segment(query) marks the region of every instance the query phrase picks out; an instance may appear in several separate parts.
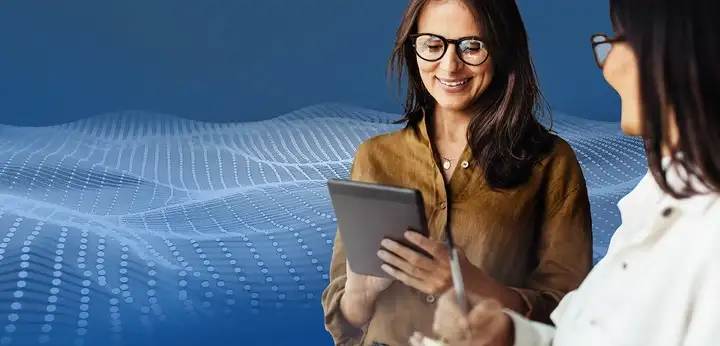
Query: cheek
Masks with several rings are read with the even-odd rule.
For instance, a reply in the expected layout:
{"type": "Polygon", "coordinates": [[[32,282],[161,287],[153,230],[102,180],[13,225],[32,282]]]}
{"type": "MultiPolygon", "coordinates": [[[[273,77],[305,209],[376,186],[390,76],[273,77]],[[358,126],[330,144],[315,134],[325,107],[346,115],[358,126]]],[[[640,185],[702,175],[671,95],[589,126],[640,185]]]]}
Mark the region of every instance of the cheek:
{"type": "Polygon", "coordinates": [[[630,100],[636,98],[636,94],[638,89],[637,65],[635,57],[631,50],[624,46],[619,46],[611,51],[606,61],[603,71],[603,76],[612,88],[617,91],[621,98],[630,100]]]}
{"type": "Polygon", "coordinates": [[[430,89],[432,82],[434,78],[438,63],[433,63],[418,59],[418,67],[420,74],[422,80],[426,87],[426,88],[430,89]]]}
{"type": "Polygon", "coordinates": [[[642,132],[642,122],[640,109],[641,105],[639,98],[639,83],[637,66],[631,56],[625,55],[622,56],[618,55],[613,58],[609,57],[602,74],[608,83],[618,94],[621,100],[621,127],[624,133],[631,136],[639,136],[642,132]]]}
{"type": "Polygon", "coordinates": [[[483,90],[490,84],[494,75],[494,66],[491,60],[487,60],[483,65],[472,68],[472,75],[479,77],[477,80],[483,90]]]}
{"type": "Polygon", "coordinates": [[[436,70],[439,63],[441,62],[437,61],[434,62],[430,61],[426,61],[417,57],[415,57],[415,61],[416,61],[418,65],[418,69],[420,69],[420,73],[428,73],[436,70]]]}
{"type": "Polygon", "coordinates": [[[418,67],[419,70],[421,74],[425,75],[434,73],[434,72],[437,68],[438,63],[436,62],[429,62],[422,60],[418,59],[417,63],[418,67]]]}
{"type": "Polygon", "coordinates": [[[614,89],[622,96],[626,87],[627,81],[623,73],[621,68],[612,64],[606,64],[602,71],[603,76],[607,83],[614,89]]]}

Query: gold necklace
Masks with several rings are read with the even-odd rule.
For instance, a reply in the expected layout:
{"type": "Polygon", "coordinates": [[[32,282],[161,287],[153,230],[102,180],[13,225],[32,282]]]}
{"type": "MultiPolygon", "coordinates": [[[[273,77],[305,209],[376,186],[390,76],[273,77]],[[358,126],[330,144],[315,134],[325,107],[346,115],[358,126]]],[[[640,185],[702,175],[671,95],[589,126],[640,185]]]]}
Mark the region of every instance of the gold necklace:
{"type": "Polygon", "coordinates": [[[451,161],[454,161],[458,159],[462,156],[462,154],[454,158],[447,158],[440,154],[438,154],[441,158],[443,160],[442,165],[443,169],[448,170],[451,168],[451,161]]]}

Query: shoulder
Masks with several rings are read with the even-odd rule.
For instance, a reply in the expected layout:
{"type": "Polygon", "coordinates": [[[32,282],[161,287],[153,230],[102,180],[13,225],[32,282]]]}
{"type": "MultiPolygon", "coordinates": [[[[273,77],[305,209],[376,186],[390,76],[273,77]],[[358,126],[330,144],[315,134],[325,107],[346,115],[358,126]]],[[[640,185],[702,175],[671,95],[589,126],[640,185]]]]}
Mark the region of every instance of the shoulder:
{"type": "Polygon", "coordinates": [[[412,150],[412,146],[414,133],[408,128],[405,128],[388,133],[380,134],[367,139],[360,144],[357,148],[354,157],[352,170],[356,179],[360,177],[357,175],[365,175],[391,163],[395,164],[400,162],[408,150],[412,150]]]}
{"type": "Polygon", "coordinates": [[[699,212],[698,217],[689,217],[689,219],[698,224],[699,227],[706,230],[708,239],[706,243],[713,247],[711,252],[715,253],[720,260],[720,216],[720,194],[718,193],[713,193],[698,198],[705,198],[707,207],[704,207],[702,203],[695,205],[691,204],[686,208],[691,212],[695,211],[699,212]]]}
{"type": "Polygon", "coordinates": [[[570,144],[562,138],[556,135],[552,135],[553,139],[553,148],[545,158],[540,163],[538,172],[547,183],[551,184],[559,184],[564,183],[574,185],[580,183],[585,184],[585,180],[580,163],[574,150],[570,144]]]}
{"type": "Polygon", "coordinates": [[[401,129],[392,132],[376,135],[365,140],[358,147],[356,153],[356,160],[359,155],[368,155],[379,150],[387,150],[400,144],[406,141],[404,138],[405,136],[405,129],[401,129]]]}
{"type": "Polygon", "coordinates": [[[390,154],[396,155],[413,149],[413,145],[419,145],[420,141],[414,127],[410,126],[409,126],[390,132],[373,136],[360,143],[355,153],[355,161],[363,162],[370,159],[384,157],[390,154]]]}
{"type": "Polygon", "coordinates": [[[564,139],[556,135],[551,135],[553,142],[553,148],[549,153],[542,161],[542,166],[552,169],[570,169],[572,170],[580,168],[576,153],[570,144],[564,139]]]}
{"type": "Polygon", "coordinates": [[[543,199],[549,210],[554,210],[558,207],[569,201],[573,201],[575,207],[584,207],[589,209],[589,199],[587,185],[581,166],[573,149],[567,141],[556,135],[553,135],[553,145],[552,149],[535,168],[532,178],[539,189],[539,193],[543,195],[543,199]]]}

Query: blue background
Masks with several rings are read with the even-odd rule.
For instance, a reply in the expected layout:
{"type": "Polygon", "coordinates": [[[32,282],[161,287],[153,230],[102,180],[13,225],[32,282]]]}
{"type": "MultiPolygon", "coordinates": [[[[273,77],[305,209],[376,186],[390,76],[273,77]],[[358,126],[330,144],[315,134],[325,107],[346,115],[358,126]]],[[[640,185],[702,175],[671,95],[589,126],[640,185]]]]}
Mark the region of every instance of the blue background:
{"type": "MultiPolygon", "coordinates": [[[[11,1],[0,1],[0,211],[0,345],[247,345],[332,344],[324,329],[319,299],[326,284],[335,222],[325,187],[326,178],[347,176],[355,147],[368,137],[399,128],[389,123],[399,117],[400,106],[384,71],[405,1],[329,1],[325,0],[225,1],[11,1]]],[[[619,102],[595,65],[588,42],[590,33],[609,30],[606,1],[519,0],[543,90],[556,112],[555,129],[574,146],[585,172],[593,206],[596,261],[604,255],[609,238],[620,220],[614,203],[645,174],[644,156],[638,140],[622,137],[617,125],[619,102]]]]}
{"type": "MultiPolygon", "coordinates": [[[[308,0],[245,1],[133,0],[103,2],[88,0],[54,1],[27,1],[9,0],[0,2],[0,119],[5,124],[37,125],[58,124],[107,112],[131,109],[150,110],[203,121],[243,121],[267,119],[319,102],[342,102],[384,111],[396,112],[401,109],[385,76],[385,66],[406,1],[342,1],[308,0]]],[[[548,0],[544,1],[518,0],[531,40],[531,45],[545,95],[555,109],[581,117],[600,120],[617,120],[618,99],[604,82],[592,59],[588,38],[592,33],[610,30],[607,1],[548,0]]]]}

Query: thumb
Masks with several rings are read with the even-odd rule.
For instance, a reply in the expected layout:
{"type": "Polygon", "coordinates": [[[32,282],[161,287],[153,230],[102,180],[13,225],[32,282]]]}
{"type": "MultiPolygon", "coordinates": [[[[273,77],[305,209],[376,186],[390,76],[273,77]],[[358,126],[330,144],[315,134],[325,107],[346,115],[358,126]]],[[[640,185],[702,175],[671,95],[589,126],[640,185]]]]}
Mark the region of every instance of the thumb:
{"type": "Polygon", "coordinates": [[[487,300],[487,299],[479,295],[473,293],[467,292],[466,294],[467,300],[471,307],[481,304],[487,300]]]}
{"type": "Polygon", "coordinates": [[[485,299],[474,306],[468,315],[468,323],[471,329],[479,328],[480,329],[485,329],[489,327],[493,324],[493,320],[498,317],[498,313],[502,313],[501,306],[497,301],[489,299],[485,299]]]}
{"type": "Polygon", "coordinates": [[[501,332],[498,328],[502,328],[504,313],[500,304],[500,303],[494,300],[485,300],[473,308],[468,315],[468,319],[470,332],[474,339],[480,338],[486,342],[490,342],[501,332]]]}

